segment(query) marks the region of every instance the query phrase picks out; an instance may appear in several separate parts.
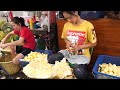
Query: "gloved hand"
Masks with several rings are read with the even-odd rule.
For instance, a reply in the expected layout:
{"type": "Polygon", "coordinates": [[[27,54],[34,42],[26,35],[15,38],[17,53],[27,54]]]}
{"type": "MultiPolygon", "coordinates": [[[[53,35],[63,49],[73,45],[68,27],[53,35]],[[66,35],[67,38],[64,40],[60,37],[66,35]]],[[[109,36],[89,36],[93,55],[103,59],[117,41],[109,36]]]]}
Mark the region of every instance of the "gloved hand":
{"type": "Polygon", "coordinates": [[[48,63],[53,64],[55,64],[55,61],[61,61],[64,57],[64,55],[62,53],[58,52],[58,53],[50,55],[49,57],[48,55],[48,63]]]}

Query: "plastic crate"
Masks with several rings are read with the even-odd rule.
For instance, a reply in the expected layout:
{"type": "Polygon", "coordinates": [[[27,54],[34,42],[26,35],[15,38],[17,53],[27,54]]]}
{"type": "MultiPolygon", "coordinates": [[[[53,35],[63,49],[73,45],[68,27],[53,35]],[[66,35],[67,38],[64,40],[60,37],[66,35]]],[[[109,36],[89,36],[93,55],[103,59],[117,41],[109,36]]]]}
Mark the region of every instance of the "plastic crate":
{"type": "MultiPolygon", "coordinates": [[[[46,54],[48,54],[48,56],[52,55],[53,54],[51,50],[36,50],[33,52],[38,52],[46,54]]],[[[20,59],[19,62],[21,67],[25,67],[28,63],[29,65],[29,62],[22,59],[20,59]]]]}
{"type": "Polygon", "coordinates": [[[33,52],[38,52],[46,54],[48,54],[48,56],[52,55],[53,54],[51,50],[36,50],[33,52]]]}
{"type": "Polygon", "coordinates": [[[107,64],[111,63],[112,64],[117,64],[115,65],[120,66],[120,57],[111,56],[105,55],[99,55],[98,59],[97,59],[96,63],[95,63],[93,68],[92,71],[93,74],[95,79],[120,79],[120,77],[113,76],[111,75],[105,74],[98,72],[99,64],[106,63],[107,64]]]}

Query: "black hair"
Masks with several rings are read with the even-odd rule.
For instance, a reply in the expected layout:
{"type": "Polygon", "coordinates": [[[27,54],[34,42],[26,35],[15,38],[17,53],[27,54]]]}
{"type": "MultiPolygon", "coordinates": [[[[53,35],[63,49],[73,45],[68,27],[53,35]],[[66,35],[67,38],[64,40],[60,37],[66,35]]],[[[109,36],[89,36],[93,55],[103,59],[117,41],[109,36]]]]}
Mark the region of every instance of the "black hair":
{"type": "MultiPolygon", "coordinates": [[[[71,15],[75,15],[75,13],[76,11],[61,11],[64,12],[65,12],[71,15]]],[[[79,16],[81,13],[81,11],[77,11],[79,16]]]]}
{"type": "Polygon", "coordinates": [[[21,24],[21,26],[26,26],[25,23],[25,22],[24,18],[20,17],[21,18],[17,17],[15,17],[10,21],[13,22],[18,25],[19,24],[21,24]]]}

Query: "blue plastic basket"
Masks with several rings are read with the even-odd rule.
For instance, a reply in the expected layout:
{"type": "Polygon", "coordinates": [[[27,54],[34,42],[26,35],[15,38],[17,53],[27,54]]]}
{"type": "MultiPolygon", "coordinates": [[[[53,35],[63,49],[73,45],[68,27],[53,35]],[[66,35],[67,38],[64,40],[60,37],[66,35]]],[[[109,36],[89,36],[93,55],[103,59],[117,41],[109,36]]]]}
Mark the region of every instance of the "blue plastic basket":
{"type": "Polygon", "coordinates": [[[92,70],[93,74],[95,79],[120,79],[120,77],[113,76],[111,75],[105,74],[98,72],[99,64],[106,63],[107,64],[111,63],[112,64],[117,64],[115,65],[120,66],[120,57],[111,56],[105,55],[99,55],[99,56],[95,64],[94,65],[94,66],[92,70]]]}
{"type": "MultiPolygon", "coordinates": [[[[51,50],[36,50],[33,52],[38,52],[46,54],[48,54],[48,56],[52,55],[53,54],[51,50]]],[[[28,63],[29,65],[29,62],[22,59],[20,59],[19,62],[21,67],[25,67],[28,63]]]]}
{"type": "Polygon", "coordinates": [[[51,50],[36,50],[33,52],[38,52],[46,54],[48,54],[48,56],[52,55],[53,54],[51,50]]]}

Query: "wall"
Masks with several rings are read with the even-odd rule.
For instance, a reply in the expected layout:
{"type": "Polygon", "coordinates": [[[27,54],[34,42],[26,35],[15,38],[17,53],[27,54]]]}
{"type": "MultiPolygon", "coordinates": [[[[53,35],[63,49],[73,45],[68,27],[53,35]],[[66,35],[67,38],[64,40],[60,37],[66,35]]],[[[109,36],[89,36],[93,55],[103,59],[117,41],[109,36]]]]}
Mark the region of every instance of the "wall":
{"type": "Polygon", "coordinates": [[[116,56],[120,56],[120,38],[119,40],[120,34],[120,19],[106,19],[102,18],[104,19],[90,20],[89,20],[92,24],[93,22],[93,24],[95,28],[98,41],[97,43],[98,43],[96,47],[94,47],[94,49],[91,61],[90,68],[92,69],[95,62],[99,55],[105,54],[106,55],[116,56]]]}
{"type": "Polygon", "coordinates": [[[61,49],[65,49],[65,43],[63,39],[61,38],[63,27],[66,22],[64,19],[58,19],[57,22],[57,28],[58,40],[58,48],[61,49]]]}

